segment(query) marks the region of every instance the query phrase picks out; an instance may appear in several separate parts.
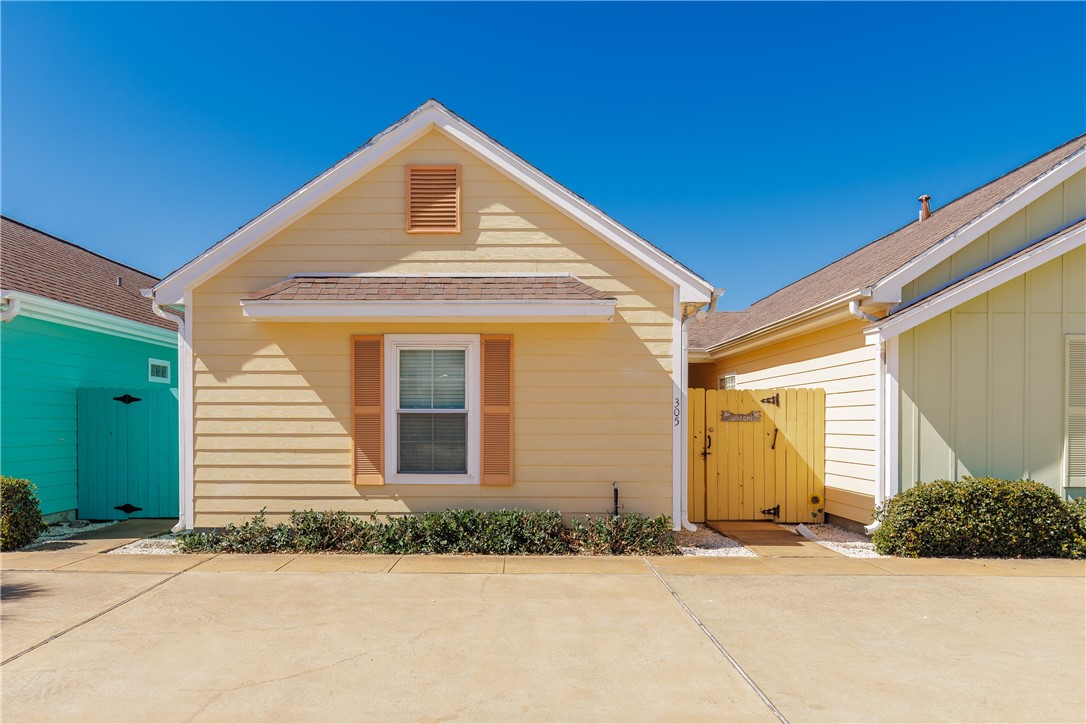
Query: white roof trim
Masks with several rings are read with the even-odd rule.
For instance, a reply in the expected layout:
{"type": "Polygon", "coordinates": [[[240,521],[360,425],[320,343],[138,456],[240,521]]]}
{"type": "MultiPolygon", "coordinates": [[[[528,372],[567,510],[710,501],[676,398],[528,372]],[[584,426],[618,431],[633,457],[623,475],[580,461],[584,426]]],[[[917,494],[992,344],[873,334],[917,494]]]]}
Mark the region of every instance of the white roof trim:
{"type": "Polygon", "coordinates": [[[519,158],[434,100],[430,100],[349,156],[154,286],[155,298],[162,304],[183,304],[184,289],[200,283],[349,185],[433,128],[438,128],[558,208],[673,286],[678,287],[683,301],[709,302],[712,292],[712,285],[519,158]]]}
{"type": "Polygon", "coordinates": [[[1071,155],[1059,164],[981,214],[976,218],[929,249],[895,270],[874,285],[872,301],[897,303],[901,301],[903,287],[954,254],[1078,172],[1086,169],[1086,147],[1071,155]]]}
{"type": "Polygon", "coordinates": [[[85,330],[162,346],[176,349],[178,342],[177,332],[157,327],[114,315],[24,292],[0,290],[0,298],[7,300],[18,300],[20,304],[19,315],[53,323],[80,328],[85,330]]]}
{"type": "Polygon", "coordinates": [[[302,321],[432,322],[483,321],[552,323],[557,322],[610,323],[613,319],[617,302],[613,300],[470,300],[453,302],[433,300],[347,301],[281,300],[242,300],[241,305],[245,316],[258,321],[302,321]]]}
{"type": "Polygon", "coordinates": [[[929,320],[1079,247],[1086,243],[1086,227],[1080,226],[1054,235],[1051,239],[1026,252],[993,265],[986,270],[942,292],[936,293],[924,300],[893,315],[884,322],[864,328],[868,343],[891,339],[929,320]]]}

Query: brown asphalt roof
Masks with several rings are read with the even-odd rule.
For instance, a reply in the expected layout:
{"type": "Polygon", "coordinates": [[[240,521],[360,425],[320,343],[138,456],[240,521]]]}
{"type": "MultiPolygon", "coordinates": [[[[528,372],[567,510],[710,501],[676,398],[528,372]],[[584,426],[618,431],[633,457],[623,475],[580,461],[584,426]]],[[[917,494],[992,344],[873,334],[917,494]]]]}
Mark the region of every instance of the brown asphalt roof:
{"type": "Polygon", "coordinates": [[[0,217],[0,290],[19,291],[78,306],[173,331],[176,325],[155,315],[150,301],[141,295],[140,289],[152,287],[159,279],[7,217],[0,217]],[[117,285],[117,277],[121,277],[121,286],[117,285]]]}
{"type": "Polygon", "coordinates": [[[345,277],[299,276],[290,278],[245,297],[247,301],[515,301],[565,300],[570,301],[615,301],[614,297],[591,287],[572,276],[447,276],[371,276],[345,277]]]}
{"type": "Polygon", "coordinates": [[[741,312],[714,312],[706,320],[692,322],[689,331],[690,348],[706,349],[750,333],[847,293],[870,286],[932,247],[1056,166],[1086,146],[1086,133],[937,209],[922,223],[915,221],[879,239],[760,300],[741,312]]]}

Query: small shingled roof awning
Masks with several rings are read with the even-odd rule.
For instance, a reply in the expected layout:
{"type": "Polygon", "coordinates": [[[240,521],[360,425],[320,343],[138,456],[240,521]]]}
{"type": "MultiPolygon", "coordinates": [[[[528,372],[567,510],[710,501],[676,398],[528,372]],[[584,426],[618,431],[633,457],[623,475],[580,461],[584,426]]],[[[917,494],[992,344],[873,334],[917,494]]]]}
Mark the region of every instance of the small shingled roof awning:
{"type": "Polygon", "coordinates": [[[617,299],[588,285],[573,275],[374,275],[296,275],[242,298],[241,303],[246,316],[263,321],[371,321],[394,319],[417,322],[432,321],[573,322],[609,322],[613,320],[617,299]]]}

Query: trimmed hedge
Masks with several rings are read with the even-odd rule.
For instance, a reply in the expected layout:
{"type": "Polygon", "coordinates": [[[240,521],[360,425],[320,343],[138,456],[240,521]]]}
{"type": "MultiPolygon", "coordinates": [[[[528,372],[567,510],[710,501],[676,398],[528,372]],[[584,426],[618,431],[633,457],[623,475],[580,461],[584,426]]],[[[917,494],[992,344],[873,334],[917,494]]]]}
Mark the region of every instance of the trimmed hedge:
{"type": "Polygon", "coordinates": [[[367,520],[356,518],[342,512],[310,510],[292,513],[288,522],[270,526],[263,511],[245,523],[178,537],[178,548],[181,552],[282,553],[293,552],[318,553],[551,555],[585,554],[594,555],[674,554],[677,550],[668,516],[645,517],[639,514],[577,518],[567,528],[560,513],[552,511],[501,510],[485,512],[469,509],[451,509],[443,512],[378,519],[374,516],[367,520]]]}
{"type": "Polygon", "coordinates": [[[31,543],[47,527],[42,518],[36,487],[29,480],[0,475],[0,550],[7,551],[22,547],[31,543]]]}
{"type": "Polygon", "coordinates": [[[872,536],[878,553],[910,557],[992,557],[1001,558],[1080,557],[1086,552],[1083,524],[1086,509],[1078,503],[1066,503],[1048,486],[1032,481],[965,477],[959,481],[942,480],[919,484],[889,499],[875,509],[875,519],[882,523],[872,536]]]}

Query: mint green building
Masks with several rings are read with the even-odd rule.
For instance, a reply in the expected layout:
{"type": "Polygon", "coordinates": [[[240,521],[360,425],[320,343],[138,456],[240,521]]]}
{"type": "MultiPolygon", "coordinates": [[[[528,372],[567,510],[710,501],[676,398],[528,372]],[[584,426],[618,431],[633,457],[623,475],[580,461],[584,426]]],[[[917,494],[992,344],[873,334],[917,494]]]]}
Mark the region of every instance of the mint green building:
{"type": "Polygon", "coordinates": [[[50,521],[77,518],[99,520],[135,517],[175,518],[178,514],[178,455],[177,336],[174,324],[156,316],[140,289],[151,287],[158,279],[5,217],[0,221],[0,474],[29,479],[37,486],[43,512],[50,521]]]}

